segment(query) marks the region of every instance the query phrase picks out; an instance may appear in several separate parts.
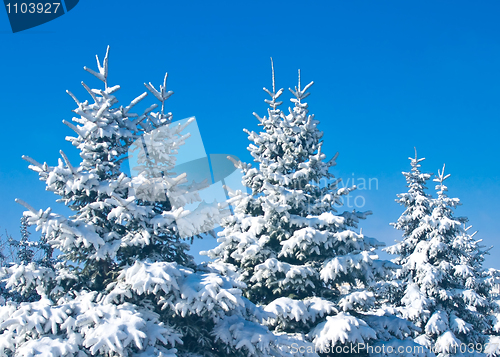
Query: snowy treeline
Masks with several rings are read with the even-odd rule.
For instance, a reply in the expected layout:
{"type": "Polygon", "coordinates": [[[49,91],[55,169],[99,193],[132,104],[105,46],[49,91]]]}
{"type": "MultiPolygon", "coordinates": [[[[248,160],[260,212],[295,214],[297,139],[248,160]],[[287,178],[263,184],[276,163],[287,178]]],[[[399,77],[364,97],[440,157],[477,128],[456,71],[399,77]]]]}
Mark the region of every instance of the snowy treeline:
{"type": "Polygon", "coordinates": [[[5,297],[0,300],[0,356],[157,356],[161,357],[234,356],[466,356],[499,355],[500,309],[489,293],[500,274],[482,269],[485,251],[465,224],[466,218],[454,216],[453,209],[461,202],[446,195],[444,167],[436,177],[436,198],[427,195],[425,185],[432,175],[420,172],[421,158],[411,158],[411,172],[404,173],[409,189],[396,200],[406,209],[393,227],[402,231],[402,241],[385,249],[396,256],[392,261],[380,260],[375,252],[384,244],[362,233],[361,224],[372,212],[336,212],[341,199],[356,187],[341,187],[331,171],[338,155],[328,158],[322,149],[323,135],[305,100],[313,83],[302,86],[299,72],[298,84],[292,91],[292,106],[286,113],[280,109],[283,89],[276,89],[273,67],[272,90],[264,89],[270,96],[267,116],[255,115],[262,129],[259,133],[246,131],[251,142],[248,148],[256,164],[233,162],[243,173],[243,183],[251,192],[231,191],[228,202],[206,204],[195,191],[205,183],[189,182],[186,174],[174,171],[178,147],[189,144],[189,136],[181,134],[186,126],[173,123],[172,114],[165,111],[165,102],[174,92],[166,90],[167,75],[158,91],[151,83],[145,84],[147,91],[125,106],[116,104],[119,86],[108,86],[108,51],[102,63],[97,58],[98,70],[84,69],[103,82],[103,89],[92,89],[82,83],[91,98],[82,102],[69,92],[76,104],[74,123],[64,122],[77,136],[65,138],[80,151],[81,163],[73,165],[63,151],[56,167],[24,157],[54,195],[75,213],[69,218],[52,212],[51,208],[37,210],[19,198],[18,202],[26,207],[23,224],[35,226],[43,236],[44,259],[33,259],[26,236],[21,242],[23,259],[0,270],[5,297]],[[203,233],[216,223],[222,226],[217,247],[203,253],[213,260],[197,266],[184,239],[203,233]],[[137,162],[138,175],[130,177],[122,168],[128,152],[139,151],[137,162]],[[138,115],[131,110],[150,93],[159,101],[138,115]],[[198,208],[189,210],[184,207],[199,202],[198,208]],[[53,259],[53,251],[61,252],[53,259]]]}
{"type": "Polygon", "coordinates": [[[108,85],[108,52],[101,64],[98,58],[98,72],[84,68],[103,82],[103,89],[92,89],[84,85],[92,101],[80,101],[70,93],[76,103],[74,123],[63,122],[77,134],[67,138],[80,152],[81,162],[75,166],[63,152],[57,166],[42,164],[29,157],[24,157],[50,190],[75,213],[70,218],[57,214],[50,209],[36,210],[23,200],[17,200],[28,209],[24,214],[28,222],[41,232],[50,246],[60,252],[54,264],[42,265],[32,261],[4,267],[1,272],[6,289],[20,294],[20,299],[11,299],[0,307],[0,356],[164,356],[242,356],[251,355],[274,356],[286,355],[291,338],[273,334],[262,322],[270,315],[242,295],[243,284],[236,279],[237,273],[215,262],[198,267],[188,253],[189,245],[180,237],[180,231],[203,232],[206,224],[224,215],[224,208],[202,204],[200,212],[184,210],[184,206],[199,199],[192,189],[197,183],[189,183],[183,173],[169,174],[175,164],[175,152],[188,138],[180,134],[184,128],[172,122],[172,114],[165,112],[165,100],[173,93],[166,90],[166,78],[158,91],[149,83],[146,88],[161,102],[161,111],[155,112],[157,105],[152,105],[142,114],[133,113],[133,107],[147,96],[143,93],[126,106],[117,106],[116,93],[120,87],[108,85]],[[138,165],[143,167],[143,174],[130,178],[120,168],[131,145],[143,136],[146,142],[153,136],[160,136],[163,144],[158,150],[139,157],[138,165]],[[160,156],[165,165],[162,176],[155,175],[150,168],[160,156]],[[146,192],[157,193],[160,185],[170,194],[162,200],[146,192]]]}

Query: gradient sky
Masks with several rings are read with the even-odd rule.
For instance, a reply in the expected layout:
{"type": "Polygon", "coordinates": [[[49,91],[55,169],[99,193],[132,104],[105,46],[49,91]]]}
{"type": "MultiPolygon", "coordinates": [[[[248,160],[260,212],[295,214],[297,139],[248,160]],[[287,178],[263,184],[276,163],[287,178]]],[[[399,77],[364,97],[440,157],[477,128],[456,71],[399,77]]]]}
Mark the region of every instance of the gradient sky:
{"type": "MultiPolygon", "coordinates": [[[[402,172],[410,169],[408,157],[413,155],[415,145],[420,156],[426,157],[422,170],[435,173],[446,163],[450,196],[460,198],[463,204],[456,213],[467,217],[487,246],[495,245],[485,266],[499,268],[500,175],[498,138],[500,126],[500,3],[496,1],[327,1],[310,4],[295,1],[251,2],[164,1],[148,2],[82,0],[71,12],[51,22],[12,35],[5,10],[0,10],[0,102],[4,153],[0,158],[0,228],[18,237],[18,221],[24,208],[14,202],[15,197],[22,198],[38,209],[53,206],[56,212],[64,212],[21,158],[24,154],[51,165],[55,164],[62,148],[74,162],[78,162],[77,151],[63,138],[74,133],[61,122],[71,118],[75,103],[64,91],[69,88],[81,100],[88,98],[79,81],[98,87],[98,81],[83,70],[84,65],[96,70],[95,55],[103,56],[107,45],[111,45],[109,83],[123,86],[117,95],[124,106],[145,90],[143,82],[161,83],[165,72],[169,72],[168,88],[175,91],[166,108],[178,119],[196,116],[207,153],[233,154],[249,162],[247,135],[241,129],[258,130],[253,113],[266,114],[264,86],[271,87],[269,56],[274,58],[277,86],[288,88],[296,85],[297,69],[302,69],[303,82],[315,81],[308,99],[310,111],[321,121],[320,129],[324,131],[324,151],[329,156],[340,153],[334,173],[345,180],[378,179],[378,189],[355,191],[365,199],[364,210],[372,210],[374,214],[361,224],[364,233],[390,244],[401,235],[388,225],[398,218],[403,209],[394,201],[396,194],[406,190],[402,172]]],[[[203,246],[213,245],[215,241],[204,241],[203,246]]],[[[288,107],[290,92],[284,95],[288,107]]],[[[195,252],[203,244],[196,241],[195,252]]],[[[429,192],[433,193],[434,185],[429,183],[429,192]]]]}

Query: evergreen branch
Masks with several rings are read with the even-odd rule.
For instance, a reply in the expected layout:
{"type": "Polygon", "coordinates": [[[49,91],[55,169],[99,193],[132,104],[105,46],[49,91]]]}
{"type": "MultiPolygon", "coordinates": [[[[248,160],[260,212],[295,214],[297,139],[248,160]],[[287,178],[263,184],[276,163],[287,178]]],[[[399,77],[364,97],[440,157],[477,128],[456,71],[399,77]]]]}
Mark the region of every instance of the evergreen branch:
{"type": "Polygon", "coordinates": [[[79,107],[81,104],[78,100],[73,94],[73,93],[68,90],[66,90],[66,93],[69,94],[79,107]]]}
{"type": "Polygon", "coordinates": [[[106,110],[109,109],[110,105],[110,104],[107,100],[99,109],[94,118],[97,119],[99,119],[106,110]]]}
{"type": "Polygon", "coordinates": [[[117,91],[121,88],[119,85],[115,85],[115,86],[107,88],[105,91],[106,94],[111,94],[117,91]]]}
{"type": "Polygon", "coordinates": [[[106,81],[105,83],[107,88],[107,84],[108,68],[108,62],[110,46],[108,44],[105,57],[103,61],[104,72],[103,74],[106,81]]]}
{"type": "Polygon", "coordinates": [[[38,214],[38,212],[30,205],[21,199],[16,198],[15,201],[15,202],[20,204],[26,208],[31,212],[34,214],[38,214]]]}
{"type": "Polygon", "coordinates": [[[28,156],[24,155],[22,155],[22,159],[39,168],[43,170],[43,165],[39,163],[35,160],[28,156]]]}
{"type": "Polygon", "coordinates": [[[105,82],[105,79],[103,75],[94,71],[91,69],[85,66],[82,68],[88,72],[93,75],[100,80],[104,82],[105,82]]]}
{"type": "Polygon", "coordinates": [[[65,120],[61,121],[81,137],[84,138],[84,136],[80,130],[76,126],[69,122],[65,120]]]}
{"type": "Polygon", "coordinates": [[[131,102],[125,109],[124,112],[124,114],[128,113],[129,110],[145,98],[148,94],[147,92],[144,92],[133,100],[131,102]]]}
{"type": "Polygon", "coordinates": [[[93,99],[95,103],[97,103],[97,99],[95,95],[91,89],[82,81],[81,83],[82,85],[87,91],[91,96],[93,99]]]}
{"type": "Polygon", "coordinates": [[[272,75],[272,83],[273,93],[276,93],[275,86],[275,74],[273,60],[271,56],[272,75]]]}
{"type": "Polygon", "coordinates": [[[327,163],[328,166],[331,167],[335,166],[337,165],[336,160],[339,154],[339,152],[337,152],[332,159],[330,159],[327,163]]]}
{"type": "Polygon", "coordinates": [[[60,153],[63,158],[63,159],[74,176],[76,173],[76,172],[74,168],[71,164],[68,158],[65,153],[61,150],[60,149],[60,153]]]}
{"type": "Polygon", "coordinates": [[[258,119],[261,124],[263,122],[263,120],[257,113],[253,112],[252,114],[257,118],[257,121],[258,119]]]}
{"type": "Polygon", "coordinates": [[[161,94],[154,86],[150,81],[148,85],[148,83],[144,83],[145,87],[157,98],[160,102],[163,101],[162,95],[161,94]]]}

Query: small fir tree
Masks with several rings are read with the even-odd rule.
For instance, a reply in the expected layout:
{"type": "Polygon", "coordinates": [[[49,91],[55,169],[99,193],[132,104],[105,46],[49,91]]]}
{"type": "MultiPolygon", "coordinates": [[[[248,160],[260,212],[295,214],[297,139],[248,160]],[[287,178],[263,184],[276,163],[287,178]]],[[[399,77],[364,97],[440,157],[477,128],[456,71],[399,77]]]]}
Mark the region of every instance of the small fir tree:
{"type": "MultiPolygon", "coordinates": [[[[420,172],[421,163],[426,158],[418,158],[416,148],[414,158],[409,157],[411,168],[410,172],[403,172],[409,191],[398,195],[396,201],[406,209],[395,223],[391,223],[392,226],[402,232],[403,241],[391,246],[383,249],[390,254],[397,255],[393,262],[399,265],[404,265],[404,263],[413,252],[420,241],[426,239],[425,234],[420,230],[415,231],[419,226],[422,220],[431,214],[432,210],[432,196],[426,193],[426,182],[431,178],[431,174],[420,172]]],[[[414,321],[419,316],[425,313],[425,307],[427,303],[427,298],[423,295],[415,295],[416,290],[412,289],[413,279],[412,272],[404,268],[394,271],[394,282],[385,293],[386,297],[392,304],[403,300],[409,304],[407,308],[402,314],[403,317],[414,321]],[[410,298],[404,294],[409,289],[415,293],[410,298]]]]}
{"type": "MultiPolygon", "coordinates": [[[[486,252],[465,226],[467,218],[454,216],[453,211],[460,203],[459,199],[447,197],[447,188],[444,182],[450,175],[444,175],[444,166],[434,180],[436,184],[437,198],[431,199],[421,191],[416,196],[413,189],[414,185],[409,185],[410,193],[399,197],[420,197],[421,208],[411,210],[415,213],[408,217],[408,200],[399,200],[406,208],[405,212],[394,226],[403,231],[403,241],[386,250],[399,255],[395,261],[402,267],[398,275],[401,279],[402,299],[396,301],[395,306],[402,316],[412,321],[422,329],[415,341],[433,351],[438,357],[451,356],[481,356],[486,351],[493,351],[492,345],[487,346],[488,334],[494,333],[491,323],[491,312],[493,307],[487,295],[488,283],[482,264],[486,252]]],[[[415,178],[428,178],[415,170],[415,178]]],[[[414,169],[418,162],[416,158],[411,162],[414,169]]]]}

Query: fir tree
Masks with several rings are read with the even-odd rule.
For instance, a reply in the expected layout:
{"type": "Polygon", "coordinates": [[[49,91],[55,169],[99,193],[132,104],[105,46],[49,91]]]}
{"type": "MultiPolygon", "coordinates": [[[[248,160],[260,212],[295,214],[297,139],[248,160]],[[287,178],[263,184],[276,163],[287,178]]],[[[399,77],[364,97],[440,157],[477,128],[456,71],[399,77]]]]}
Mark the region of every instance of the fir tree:
{"type": "MultiPolygon", "coordinates": [[[[412,233],[418,226],[421,220],[431,212],[431,196],[424,191],[427,189],[426,182],[430,179],[431,174],[424,173],[420,172],[421,163],[426,158],[418,158],[417,153],[415,148],[415,158],[409,158],[411,165],[411,172],[403,172],[407,183],[408,192],[399,194],[396,202],[405,207],[405,210],[396,223],[391,224],[397,229],[402,231],[403,237],[410,239],[417,237],[412,237],[412,233]]],[[[398,245],[399,249],[398,254],[405,256],[414,249],[414,245],[407,247],[403,245],[398,245]]],[[[411,241],[405,240],[406,245],[411,241]]],[[[398,262],[400,258],[396,258],[398,262]]]]}
{"type": "MultiPolygon", "coordinates": [[[[426,182],[431,178],[431,174],[420,172],[421,163],[426,158],[418,158],[416,148],[414,158],[409,157],[411,168],[410,172],[403,172],[409,191],[398,195],[396,201],[406,209],[395,223],[391,223],[392,226],[402,232],[403,240],[392,246],[383,249],[391,254],[398,255],[393,261],[398,265],[402,265],[414,251],[419,241],[427,239],[421,230],[415,231],[419,226],[422,220],[431,214],[432,210],[432,196],[426,193],[426,182]]],[[[426,297],[422,295],[415,295],[416,290],[412,290],[413,278],[411,272],[403,267],[394,271],[395,280],[388,290],[385,295],[390,302],[395,303],[402,300],[408,302],[408,305],[402,316],[411,320],[415,320],[420,315],[425,313],[424,309],[427,303],[426,297]],[[405,296],[406,290],[415,292],[411,297],[405,296]]]]}
{"type": "Polygon", "coordinates": [[[246,131],[251,142],[248,148],[258,167],[240,162],[234,162],[244,173],[243,183],[252,193],[232,192],[235,214],[223,221],[224,230],[219,235],[220,246],[205,253],[219,263],[235,267],[240,275],[240,280],[246,284],[245,294],[252,302],[265,306],[265,310],[276,315],[266,321],[277,332],[301,335],[313,343],[312,349],[322,355],[337,354],[331,349],[347,347],[348,355],[364,355],[366,350],[349,350],[350,346],[360,343],[414,343],[410,341],[401,341],[411,334],[412,324],[378,310],[376,315],[376,297],[371,290],[374,283],[388,275],[390,262],[378,260],[373,251],[382,243],[355,230],[359,221],[371,212],[351,212],[337,213],[334,206],[341,203],[340,198],[356,188],[338,188],[339,180],[328,170],[336,164],[335,157],[327,161],[322,149],[322,132],[317,129],[318,122],[308,111],[308,105],[304,101],[313,82],[302,87],[299,70],[299,81],[291,100],[294,106],[286,116],[279,108],[282,89],[276,90],[273,67],[272,90],[264,89],[272,98],[264,101],[269,104],[268,115],[262,118],[254,114],[263,130],[258,133],[246,131]]]}
{"type": "Polygon", "coordinates": [[[498,285],[500,281],[500,270],[491,268],[486,271],[488,285],[489,289],[489,295],[492,301],[493,310],[490,317],[491,321],[488,339],[488,343],[486,349],[487,353],[492,356],[500,356],[500,301],[498,291],[498,285]]]}
{"type": "Polygon", "coordinates": [[[32,261],[35,253],[30,245],[29,237],[30,233],[28,230],[28,224],[27,219],[24,215],[21,219],[21,239],[18,243],[18,257],[23,264],[27,264],[32,261]]]}
{"type": "MultiPolygon", "coordinates": [[[[487,334],[493,333],[490,316],[493,307],[488,297],[488,284],[482,264],[486,252],[465,226],[467,218],[454,216],[453,211],[460,203],[459,199],[447,197],[447,188],[444,182],[450,175],[444,175],[444,166],[434,180],[436,184],[437,198],[431,199],[420,190],[416,196],[413,189],[414,185],[410,185],[409,195],[400,195],[400,197],[420,197],[421,207],[408,217],[408,200],[399,200],[406,208],[405,212],[394,226],[403,231],[403,241],[388,249],[389,252],[399,254],[395,261],[402,267],[398,275],[402,280],[401,288],[404,295],[395,305],[402,316],[409,319],[422,329],[415,341],[433,351],[438,357],[451,356],[481,356],[488,341],[487,334]]],[[[420,174],[416,169],[414,177],[427,178],[426,174],[420,174]]],[[[411,160],[414,169],[418,162],[416,158],[411,160]]],[[[487,347],[492,351],[492,346],[487,347]]]]}
{"type": "Polygon", "coordinates": [[[166,90],[166,77],[158,92],[150,83],[145,86],[161,103],[161,112],[153,112],[157,105],[152,105],[141,115],[132,113],[131,109],[148,95],[144,92],[127,106],[118,106],[115,94],[120,86],[108,86],[108,52],[102,63],[97,59],[99,72],[84,68],[104,83],[104,89],[91,89],[83,83],[93,102],[81,102],[69,92],[77,104],[75,124],[64,121],[78,136],[66,138],[80,151],[81,163],[75,167],[63,152],[57,166],[50,166],[25,157],[46,184],[46,189],[53,192],[75,213],[69,217],[52,213],[51,209],[37,211],[24,201],[17,200],[29,210],[25,214],[29,223],[41,231],[50,247],[60,251],[59,260],[54,266],[33,263],[18,264],[2,269],[1,274],[7,288],[25,296],[38,295],[36,302],[10,303],[0,307],[0,356],[113,356],[271,356],[281,356],[286,339],[275,335],[259,323],[267,315],[241,295],[241,283],[234,280],[232,272],[217,264],[195,265],[180,232],[198,234],[220,214],[218,206],[202,205],[199,211],[188,211],[182,206],[198,198],[189,190],[196,184],[188,184],[185,174],[174,175],[170,170],[175,166],[176,149],[188,138],[181,133],[185,127],[171,123],[171,113],[165,113],[165,100],[173,93],[166,90]],[[130,178],[120,167],[136,142],[146,142],[138,154],[139,175],[130,178]]]}

